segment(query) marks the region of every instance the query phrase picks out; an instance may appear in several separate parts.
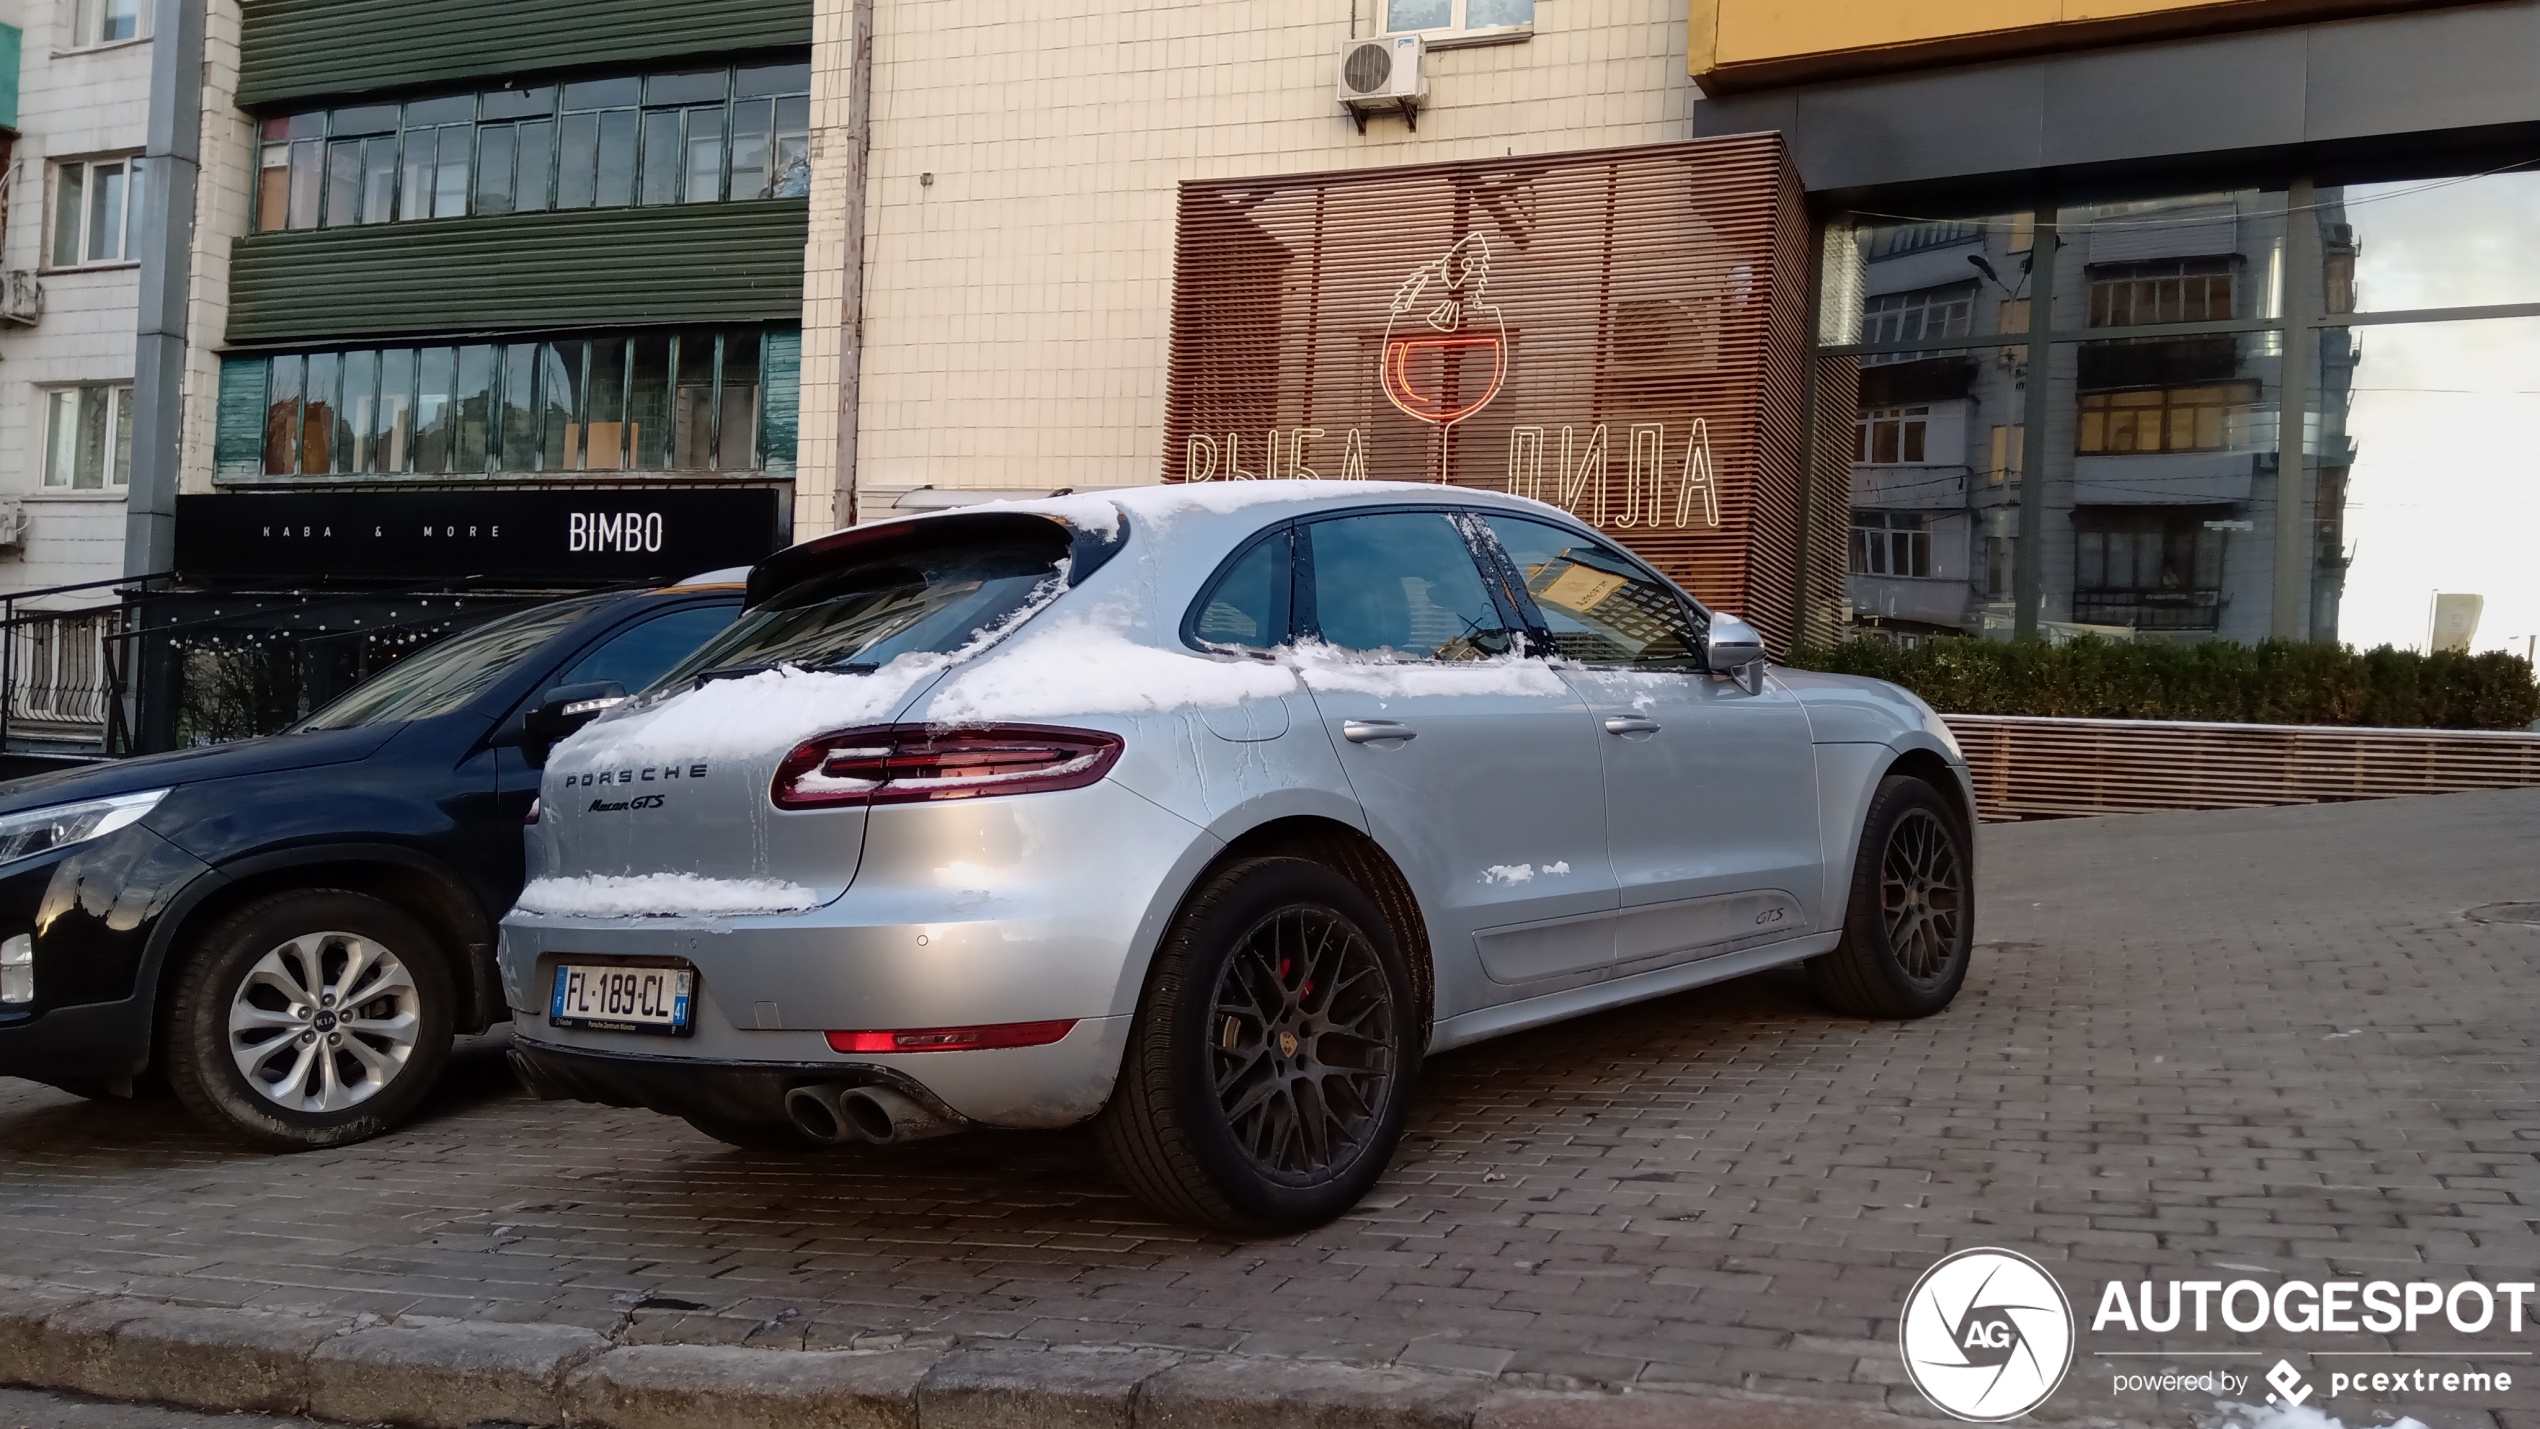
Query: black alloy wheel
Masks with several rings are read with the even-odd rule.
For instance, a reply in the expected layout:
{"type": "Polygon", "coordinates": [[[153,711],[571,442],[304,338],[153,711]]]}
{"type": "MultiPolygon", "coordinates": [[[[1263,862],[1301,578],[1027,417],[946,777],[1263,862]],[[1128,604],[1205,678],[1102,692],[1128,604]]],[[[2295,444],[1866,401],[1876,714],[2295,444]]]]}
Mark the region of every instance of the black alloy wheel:
{"type": "Polygon", "coordinates": [[[1240,862],[1216,874],[1189,900],[1150,969],[1118,1086],[1097,1124],[1098,1139],[1116,1174],[1151,1207],[1173,1218],[1241,1234],[1276,1234],[1323,1224],[1352,1206],[1380,1176],[1399,1141],[1424,1029],[1391,927],[1362,889],[1321,864],[1293,857],[1240,862]]]}
{"type": "Polygon", "coordinates": [[[1870,803],[1854,865],[1841,941],[1833,951],[1810,960],[1805,966],[1813,990],[1836,1010],[1864,1017],[1919,1018],[1947,1008],[1965,981],[1972,954],[1973,866],[1969,833],[1961,816],[1929,783],[1914,777],[1892,775],[1882,779],[1870,803]]]}

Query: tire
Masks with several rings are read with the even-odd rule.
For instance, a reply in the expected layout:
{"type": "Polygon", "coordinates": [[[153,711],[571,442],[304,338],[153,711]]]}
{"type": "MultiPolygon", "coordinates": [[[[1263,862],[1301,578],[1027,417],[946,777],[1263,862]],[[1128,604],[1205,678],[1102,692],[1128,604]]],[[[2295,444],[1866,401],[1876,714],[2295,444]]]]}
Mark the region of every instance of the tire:
{"type": "Polygon", "coordinates": [[[1973,869],[1969,832],[1955,809],[1927,782],[1907,775],[1882,778],[1870,804],[1854,865],[1841,943],[1805,964],[1812,991],[1837,1011],[1861,1017],[1907,1019],[1935,1015],[1953,1001],[1968,974],[1972,949],[1973,869]]]}
{"type": "Polygon", "coordinates": [[[164,1043],[169,1081],[185,1108],[209,1126],[267,1148],[289,1151],[345,1145],[379,1135],[407,1116],[436,1081],[451,1049],[455,994],[445,951],[416,921],[386,901],[344,890],[317,889],[275,894],[252,901],[225,917],[191,947],[169,1002],[164,1043]]]}
{"type": "Polygon", "coordinates": [[[1392,930],[1373,901],[1355,885],[1322,864],[1295,858],[1260,858],[1238,863],[1212,876],[1187,902],[1157,955],[1139,1002],[1119,1083],[1096,1125],[1097,1141],[1118,1178],[1151,1208],[1170,1218],[1239,1234],[1281,1234],[1324,1224],[1352,1207],[1382,1175],[1401,1134],[1426,1026],[1392,930]]]}

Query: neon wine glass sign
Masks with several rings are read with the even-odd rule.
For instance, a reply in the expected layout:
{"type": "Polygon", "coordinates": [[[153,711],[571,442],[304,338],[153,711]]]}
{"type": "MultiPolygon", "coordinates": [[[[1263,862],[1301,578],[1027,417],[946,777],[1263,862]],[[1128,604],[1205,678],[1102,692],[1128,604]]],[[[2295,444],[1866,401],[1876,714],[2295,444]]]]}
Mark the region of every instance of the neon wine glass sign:
{"type": "Polygon", "coordinates": [[[1382,387],[1389,401],[1407,416],[1439,428],[1438,482],[1448,482],[1452,427],[1486,407],[1504,385],[1508,358],[1505,325],[1499,308],[1483,301],[1491,254],[1484,236],[1474,233],[1457,242],[1443,257],[1414,271],[1392,297],[1380,365],[1382,387]],[[1477,393],[1468,391],[1467,359],[1487,360],[1490,374],[1477,393]]]}

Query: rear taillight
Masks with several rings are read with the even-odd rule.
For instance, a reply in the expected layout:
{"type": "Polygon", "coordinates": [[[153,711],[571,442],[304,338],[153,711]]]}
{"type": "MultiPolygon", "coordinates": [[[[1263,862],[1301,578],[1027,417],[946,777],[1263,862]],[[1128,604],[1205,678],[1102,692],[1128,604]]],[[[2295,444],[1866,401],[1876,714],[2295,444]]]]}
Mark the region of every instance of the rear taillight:
{"type": "Polygon", "coordinates": [[[1063,1039],[1076,1023],[1074,1019],[942,1028],[826,1032],[826,1039],[834,1051],[842,1053],[873,1053],[1014,1048],[1049,1045],[1063,1039]]]}
{"type": "Polygon", "coordinates": [[[776,806],[791,809],[826,808],[1020,794],[1080,788],[1103,779],[1121,753],[1121,739],[1098,731],[1021,725],[955,730],[911,725],[850,730],[820,736],[799,745],[779,764],[770,793],[776,806]]]}

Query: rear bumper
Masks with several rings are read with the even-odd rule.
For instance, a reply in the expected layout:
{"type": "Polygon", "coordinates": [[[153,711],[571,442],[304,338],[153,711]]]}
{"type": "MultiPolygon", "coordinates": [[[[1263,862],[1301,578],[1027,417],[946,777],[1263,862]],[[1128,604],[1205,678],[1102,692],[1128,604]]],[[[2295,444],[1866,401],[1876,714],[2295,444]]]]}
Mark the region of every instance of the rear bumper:
{"type": "Polygon", "coordinates": [[[515,1023],[511,1059],[532,1091],[542,1098],[644,1107],[662,1113],[769,1126],[786,1122],[785,1093],[798,1086],[892,1086],[957,1124],[1048,1129],[1082,1122],[1102,1110],[1117,1076],[1130,1017],[1084,1018],[1059,1042],[1040,1047],[849,1056],[833,1053],[819,1033],[751,1034],[771,1042],[768,1059],[701,1056],[692,1041],[616,1035],[607,1049],[550,1040],[558,1036],[588,1036],[545,1028],[543,1015],[520,1014],[515,1023]]]}

